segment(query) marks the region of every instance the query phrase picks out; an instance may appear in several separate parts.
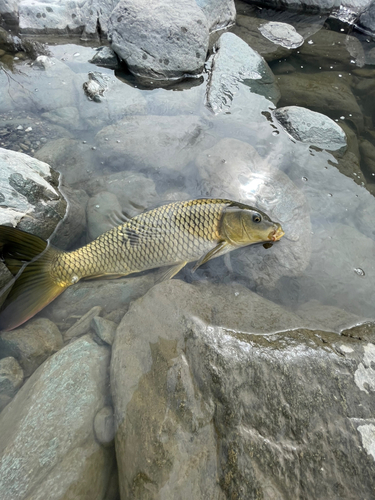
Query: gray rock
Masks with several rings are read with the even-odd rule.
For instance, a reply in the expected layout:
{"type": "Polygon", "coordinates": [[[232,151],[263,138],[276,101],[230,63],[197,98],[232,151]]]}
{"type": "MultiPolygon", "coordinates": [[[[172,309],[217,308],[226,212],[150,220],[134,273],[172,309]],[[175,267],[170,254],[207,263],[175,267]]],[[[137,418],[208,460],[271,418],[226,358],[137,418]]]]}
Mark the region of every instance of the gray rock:
{"type": "Polygon", "coordinates": [[[213,140],[206,137],[204,133],[205,122],[196,116],[191,115],[177,116],[150,116],[131,116],[105,128],[98,133],[96,137],[98,152],[102,160],[111,165],[111,168],[118,170],[136,170],[147,169],[160,171],[160,169],[180,171],[194,156],[198,147],[202,147],[202,141],[213,140]]]}
{"type": "Polygon", "coordinates": [[[95,440],[93,425],[95,415],[106,404],[107,390],[107,372],[110,354],[107,348],[99,346],[88,337],[83,337],[60,351],[43,364],[24,385],[0,415],[0,428],[2,438],[0,444],[0,497],[5,500],[18,500],[29,498],[36,500],[46,499],[46,494],[54,499],[75,498],[104,500],[108,484],[114,465],[114,455],[113,450],[102,447],[95,440]]]}
{"type": "Polygon", "coordinates": [[[110,47],[104,46],[98,48],[95,54],[89,62],[98,66],[107,67],[113,69],[117,69],[119,65],[119,61],[114,51],[110,47]]]}
{"type": "Polygon", "coordinates": [[[227,27],[227,26],[235,23],[236,17],[236,11],[235,4],[233,0],[196,0],[197,5],[202,9],[207,18],[208,26],[210,31],[215,31],[227,27]]]}
{"type": "Polygon", "coordinates": [[[118,56],[126,62],[130,71],[136,75],[154,80],[164,80],[182,78],[188,74],[194,75],[202,71],[208,47],[208,27],[206,17],[194,0],[182,0],[177,4],[172,0],[159,1],[151,6],[147,1],[120,0],[110,16],[108,33],[111,41],[111,46],[118,56]]]}
{"type": "Polygon", "coordinates": [[[274,111],[273,115],[277,120],[294,139],[307,143],[322,149],[332,150],[345,149],[347,145],[346,137],[344,132],[341,127],[332,120],[324,115],[298,106],[287,106],[289,107],[279,108],[274,111]]]}
{"type": "Polygon", "coordinates": [[[113,442],[115,435],[114,419],[113,408],[110,406],[105,406],[95,415],[94,424],[95,437],[100,444],[104,446],[110,446],[113,442]]]}
{"type": "Polygon", "coordinates": [[[156,287],[134,304],[121,322],[112,352],[111,383],[117,428],[116,443],[121,496],[141,499],[208,498],[268,498],[289,499],[291,491],[299,491],[307,499],[371,497],[375,484],[372,472],[374,466],[373,447],[375,388],[373,384],[375,345],[326,332],[302,330],[284,331],[288,326],[297,324],[294,316],[277,308],[256,295],[237,287],[190,286],[173,279],[156,287]],[[258,335],[268,329],[277,331],[282,322],[283,333],[258,335]]]}
{"type": "Polygon", "coordinates": [[[106,191],[102,191],[89,199],[87,206],[87,237],[88,241],[92,241],[102,234],[110,229],[115,225],[112,218],[116,212],[121,214],[122,208],[115,194],[106,191]]]}
{"type": "Polygon", "coordinates": [[[43,119],[47,120],[52,123],[64,128],[71,129],[81,129],[82,127],[80,120],[79,112],[76,106],[66,106],[62,107],[43,113],[42,114],[43,119]]]}
{"type": "Polygon", "coordinates": [[[7,406],[12,399],[13,398],[7,395],[1,394],[0,395],[0,412],[7,406]]]}
{"type": "Polygon", "coordinates": [[[24,376],[22,368],[14,357],[6,357],[0,360],[0,395],[6,396],[13,397],[21,386],[23,382],[24,376]]]}
{"type": "MultiPolygon", "coordinates": [[[[203,195],[207,193],[214,197],[224,197],[242,202],[259,208],[267,213],[272,219],[280,222],[286,234],[273,248],[266,250],[260,245],[242,249],[230,254],[230,268],[241,275],[250,277],[252,283],[272,288],[281,276],[290,275],[299,275],[307,265],[310,257],[310,234],[311,230],[309,208],[303,194],[283,172],[269,165],[267,161],[261,158],[253,146],[235,139],[222,139],[214,147],[203,152],[197,157],[196,162],[202,181],[203,195]]],[[[212,265],[213,269],[216,265],[213,260],[212,265]]]]}
{"type": "Polygon", "coordinates": [[[78,320],[65,332],[64,331],[63,337],[65,342],[73,338],[81,336],[89,332],[91,326],[91,322],[93,318],[100,315],[102,311],[102,306],[94,306],[78,320]]]}
{"type": "Polygon", "coordinates": [[[242,83],[249,87],[251,92],[265,97],[276,104],[280,95],[274,76],[268,65],[262,57],[237,36],[231,33],[224,33],[220,38],[216,44],[217,50],[213,57],[210,77],[207,85],[207,106],[215,113],[228,111],[232,105],[232,101],[239,88],[242,83]]]}
{"type": "Polygon", "coordinates": [[[91,323],[91,327],[96,335],[95,340],[99,339],[103,342],[109,345],[112,345],[114,341],[117,325],[116,323],[107,319],[97,316],[92,319],[91,323]]]}
{"type": "Polygon", "coordinates": [[[375,33],[375,1],[373,0],[362,13],[359,18],[358,22],[359,26],[372,33],[375,33]]]}
{"type": "Polygon", "coordinates": [[[11,356],[17,359],[23,369],[25,377],[29,377],[47,358],[63,347],[62,335],[56,325],[46,318],[38,318],[28,322],[23,326],[16,329],[11,332],[2,332],[0,336],[0,357],[6,357],[11,356]]]}
{"type": "Polygon", "coordinates": [[[276,78],[281,91],[281,98],[278,104],[280,107],[289,106],[302,106],[329,116],[334,119],[338,119],[343,115],[348,122],[353,123],[357,130],[363,130],[363,117],[362,112],[350,88],[350,76],[335,72],[322,71],[320,74],[311,74],[293,73],[293,75],[281,75],[276,78]]]}
{"type": "Polygon", "coordinates": [[[278,22],[269,22],[264,24],[259,27],[259,30],[263,36],[275,44],[280,45],[285,48],[290,49],[294,49],[300,47],[304,42],[304,38],[299,34],[293,26],[286,23],[278,22]]]}
{"type": "Polygon", "coordinates": [[[97,177],[86,184],[85,189],[90,196],[96,195],[104,191],[111,193],[116,196],[118,202],[122,207],[119,209],[118,205],[113,197],[112,215],[115,210],[124,210],[130,217],[136,215],[145,209],[156,205],[159,201],[156,191],[154,181],[143,174],[136,172],[123,172],[110,175],[97,177]]]}
{"type": "Polygon", "coordinates": [[[140,297],[150,289],[158,278],[160,272],[153,272],[142,276],[136,276],[119,280],[108,280],[82,281],[69,288],[46,308],[42,312],[56,323],[57,323],[62,330],[66,330],[74,324],[78,318],[82,316],[88,311],[95,306],[99,306],[103,308],[103,316],[117,310],[122,310],[122,316],[127,310],[130,302],[140,297]]]}
{"type": "Polygon", "coordinates": [[[64,216],[66,208],[66,202],[58,187],[58,174],[47,164],[24,154],[0,148],[0,203],[2,207],[0,214],[0,224],[6,224],[14,226],[47,239],[51,235],[57,224],[64,216]]]}
{"type": "Polygon", "coordinates": [[[18,24],[18,0],[0,0],[0,14],[4,23],[8,26],[12,27],[16,27],[18,24]]]}
{"type": "Polygon", "coordinates": [[[101,34],[106,34],[108,19],[117,2],[116,0],[96,1],[98,0],[81,2],[75,1],[68,1],[51,0],[47,3],[36,3],[30,0],[23,0],[19,5],[19,26],[22,33],[44,33],[48,34],[55,33],[59,34],[64,33],[72,33],[90,35],[96,35],[98,30],[99,24],[101,34]]]}

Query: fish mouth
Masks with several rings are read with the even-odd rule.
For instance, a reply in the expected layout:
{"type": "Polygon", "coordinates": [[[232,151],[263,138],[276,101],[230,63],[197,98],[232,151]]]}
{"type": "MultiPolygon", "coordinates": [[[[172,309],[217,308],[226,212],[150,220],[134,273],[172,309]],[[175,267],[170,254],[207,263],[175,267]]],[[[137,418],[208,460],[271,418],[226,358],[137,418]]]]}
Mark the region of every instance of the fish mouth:
{"type": "Polygon", "coordinates": [[[270,232],[269,237],[270,240],[272,241],[276,241],[280,240],[283,235],[285,234],[283,230],[279,224],[278,224],[277,228],[270,232]]]}

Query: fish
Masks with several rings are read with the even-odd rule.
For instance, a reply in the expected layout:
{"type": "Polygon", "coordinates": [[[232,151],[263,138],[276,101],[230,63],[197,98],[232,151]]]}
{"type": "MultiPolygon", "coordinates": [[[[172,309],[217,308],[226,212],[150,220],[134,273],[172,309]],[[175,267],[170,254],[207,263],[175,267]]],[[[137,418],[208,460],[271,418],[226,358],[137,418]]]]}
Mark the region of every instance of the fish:
{"type": "Polygon", "coordinates": [[[0,295],[0,330],[9,331],[19,326],[32,317],[68,288],[82,279],[104,278],[116,278],[160,267],[166,268],[160,281],[171,279],[188,263],[196,261],[192,272],[211,259],[241,247],[257,243],[278,241],[284,234],[281,225],[271,220],[267,214],[254,207],[231,200],[205,198],[167,203],[130,218],[124,215],[119,226],[114,227],[86,245],[73,251],[62,251],[39,237],[12,227],[0,226],[0,258],[15,277],[0,295]]]}

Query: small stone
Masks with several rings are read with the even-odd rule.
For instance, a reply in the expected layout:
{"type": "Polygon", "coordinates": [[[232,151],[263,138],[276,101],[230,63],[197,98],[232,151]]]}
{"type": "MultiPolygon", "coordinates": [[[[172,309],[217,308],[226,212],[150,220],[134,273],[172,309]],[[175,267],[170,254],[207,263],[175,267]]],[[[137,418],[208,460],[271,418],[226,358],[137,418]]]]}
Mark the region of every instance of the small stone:
{"type": "Polygon", "coordinates": [[[94,340],[99,340],[98,344],[99,343],[103,342],[107,344],[112,345],[114,341],[117,325],[112,321],[103,318],[96,315],[91,322],[91,326],[95,332],[95,336],[94,340]]]}
{"type": "Polygon", "coordinates": [[[89,331],[92,318],[100,315],[102,311],[102,307],[98,306],[94,306],[83,316],[70,328],[63,334],[64,341],[70,340],[75,337],[78,337],[83,335],[89,331]]]}
{"type": "Polygon", "coordinates": [[[104,406],[96,415],[94,421],[94,426],[95,436],[98,442],[104,446],[108,446],[112,444],[115,434],[114,419],[113,408],[110,406],[104,406]]]}
{"type": "Polygon", "coordinates": [[[0,394],[6,396],[13,397],[18,390],[22,384],[23,380],[23,371],[21,367],[15,358],[11,357],[7,357],[0,360],[0,394]]]}

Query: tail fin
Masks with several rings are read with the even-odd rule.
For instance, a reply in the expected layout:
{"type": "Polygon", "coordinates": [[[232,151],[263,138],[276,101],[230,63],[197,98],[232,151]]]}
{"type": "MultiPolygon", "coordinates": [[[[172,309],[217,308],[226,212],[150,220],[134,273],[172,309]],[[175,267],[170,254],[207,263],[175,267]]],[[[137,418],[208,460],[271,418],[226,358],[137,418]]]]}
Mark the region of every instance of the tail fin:
{"type": "Polygon", "coordinates": [[[5,226],[0,226],[0,257],[14,276],[13,280],[0,291],[0,303],[3,302],[0,311],[0,330],[9,331],[25,322],[42,309],[64,291],[66,287],[60,286],[53,281],[50,272],[50,266],[52,259],[61,251],[49,246],[48,242],[36,236],[17,229],[5,226]]]}

